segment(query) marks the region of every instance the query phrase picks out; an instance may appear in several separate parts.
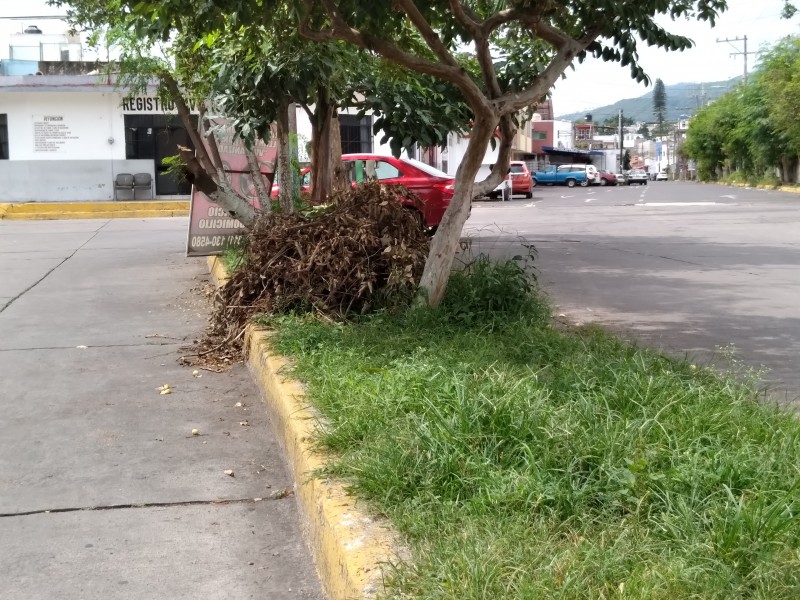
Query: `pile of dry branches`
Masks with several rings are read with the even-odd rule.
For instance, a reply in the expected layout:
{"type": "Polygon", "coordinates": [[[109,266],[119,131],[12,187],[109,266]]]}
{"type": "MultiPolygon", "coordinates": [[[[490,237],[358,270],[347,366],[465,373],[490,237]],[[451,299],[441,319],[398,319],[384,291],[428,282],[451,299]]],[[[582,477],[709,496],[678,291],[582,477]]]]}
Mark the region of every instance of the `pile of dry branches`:
{"type": "Polygon", "coordinates": [[[411,298],[416,291],[429,247],[429,238],[422,224],[420,212],[402,205],[400,196],[411,198],[420,207],[419,199],[407,190],[398,187],[384,188],[375,182],[332,196],[328,207],[318,207],[310,213],[274,214],[261,219],[252,235],[241,265],[217,294],[210,332],[217,339],[232,343],[238,339],[248,320],[255,314],[272,314],[292,311],[313,312],[334,318],[366,313],[377,308],[395,305],[411,298]]]}

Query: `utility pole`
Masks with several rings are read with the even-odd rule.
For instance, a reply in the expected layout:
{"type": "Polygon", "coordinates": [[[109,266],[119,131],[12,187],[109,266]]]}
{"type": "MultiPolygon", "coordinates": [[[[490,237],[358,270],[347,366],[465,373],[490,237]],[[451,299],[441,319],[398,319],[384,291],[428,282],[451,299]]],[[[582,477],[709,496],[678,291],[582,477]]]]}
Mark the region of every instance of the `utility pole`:
{"type": "Polygon", "coordinates": [[[617,171],[621,173],[623,169],[624,155],[624,143],[623,120],[623,111],[621,108],[619,111],[619,138],[620,142],[619,157],[619,167],[617,171]]]}
{"type": "Polygon", "coordinates": [[[759,54],[754,51],[748,52],[747,47],[747,35],[741,37],[721,39],[717,38],[717,43],[729,43],[736,51],[731,53],[730,56],[742,55],[744,59],[744,82],[747,86],[748,78],[748,73],[747,58],[749,54],[759,54]],[[739,47],[734,45],[734,42],[743,42],[743,50],[740,50],[739,47]]]}

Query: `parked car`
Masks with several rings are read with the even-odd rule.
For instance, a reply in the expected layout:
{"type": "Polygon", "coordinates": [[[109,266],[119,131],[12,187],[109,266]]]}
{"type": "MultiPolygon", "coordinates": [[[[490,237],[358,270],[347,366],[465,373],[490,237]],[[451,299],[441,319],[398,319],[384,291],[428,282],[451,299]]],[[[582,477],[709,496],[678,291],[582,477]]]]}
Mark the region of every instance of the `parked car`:
{"type": "Polygon", "coordinates": [[[668,181],[668,174],[665,172],[660,172],[656,174],[655,181],[668,181]]]}
{"type": "MultiPolygon", "coordinates": [[[[309,194],[311,187],[311,169],[307,167],[300,171],[300,192],[303,194],[309,194]]],[[[272,198],[277,198],[281,189],[279,185],[276,181],[272,186],[270,194],[272,198]]]]}
{"type": "MultiPolygon", "coordinates": [[[[532,198],[532,187],[531,174],[526,164],[521,161],[510,161],[509,174],[507,178],[510,184],[512,194],[524,194],[524,198],[532,198]]],[[[488,194],[490,198],[502,197],[503,189],[508,185],[504,181],[488,194]]]]}
{"type": "Polygon", "coordinates": [[[546,170],[534,172],[531,180],[533,186],[544,184],[548,185],[559,184],[566,185],[573,188],[576,185],[587,186],[589,182],[587,176],[586,165],[571,165],[553,165],[546,170]]]}
{"type": "Polygon", "coordinates": [[[599,170],[598,172],[600,179],[600,186],[613,185],[617,185],[618,181],[617,175],[607,171],[603,170],[599,170]]]}
{"type": "Polygon", "coordinates": [[[627,177],[627,185],[631,185],[635,183],[642,185],[647,185],[648,175],[646,171],[638,169],[634,169],[629,171],[627,177]]]}
{"type": "MultiPolygon", "coordinates": [[[[454,178],[443,172],[420,161],[412,159],[372,154],[360,154],[343,154],[342,158],[349,181],[355,186],[367,180],[377,180],[386,185],[402,185],[415,193],[423,201],[422,216],[427,227],[434,228],[438,226],[452,198],[454,189],[454,178]]],[[[310,191],[310,168],[302,171],[301,189],[310,191]]],[[[271,196],[277,196],[280,188],[276,183],[272,188],[271,196]]],[[[413,208],[418,208],[409,201],[404,203],[413,208]]]]}

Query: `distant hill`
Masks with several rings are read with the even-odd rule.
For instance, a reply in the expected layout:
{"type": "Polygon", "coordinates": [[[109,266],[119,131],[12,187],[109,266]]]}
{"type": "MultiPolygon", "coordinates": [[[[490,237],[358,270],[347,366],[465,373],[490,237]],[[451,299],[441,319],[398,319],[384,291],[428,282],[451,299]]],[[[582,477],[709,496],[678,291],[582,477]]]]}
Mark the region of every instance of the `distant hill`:
{"type": "MultiPolygon", "coordinates": [[[[741,81],[741,76],[726,81],[695,83],[681,83],[665,86],[667,102],[666,120],[671,121],[679,120],[682,115],[691,115],[701,106],[708,102],[717,98],[735,86],[741,81]]],[[[652,84],[648,92],[637,98],[624,99],[612,104],[584,111],[558,116],[557,119],[571,121],[585,119],[586,114],[592,114],[593,122],[603,121],[609,117],[618,115],[619,109],[623,110],[624,116],[633,118],[637,122],[654,122],[652,97],[653,89],[652,84]]]]}

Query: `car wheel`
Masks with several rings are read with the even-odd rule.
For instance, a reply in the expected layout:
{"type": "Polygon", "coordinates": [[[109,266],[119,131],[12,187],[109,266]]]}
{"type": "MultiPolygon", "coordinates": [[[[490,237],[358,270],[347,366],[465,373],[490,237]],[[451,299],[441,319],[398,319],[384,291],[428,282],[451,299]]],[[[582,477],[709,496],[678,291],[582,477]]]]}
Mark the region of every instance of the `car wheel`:
{"type": "Polygon", "coordinates": [[[531,185],[532,187],[536,187],[538,184],[537,180],[536,179],[532,179],[531,181],[531,185]]]}
{"type": "Polygon", "coordinates": [[[529,191],[524,194],[524,198],[529,199],[530,199],[534,196],[533,195],[532,191],[529,191]]]}
{"type": "Polygon", "coordinates": [[[581,187],[587,187],[589,185],[589,181],[587,180],[583,180],[580,184],[581,187]]]}
{"type": "Polygon", "coordinates": [[[600,182],[600,186],[605,186],[609,183],[605,180],[607,179],[601,179],[600,182]]]}
{"type": "Polygon", "coordinates": [[[577,182],[573,179],[569,179],[566,181],[566,185],[571,188],[575,187],[576,183],[577,182]]]}
{"type": "Polygon", "coordinates": [[[642,185],[647,185],[647,181],[646,181],[642,183],[644,184],[642,185]]]}

